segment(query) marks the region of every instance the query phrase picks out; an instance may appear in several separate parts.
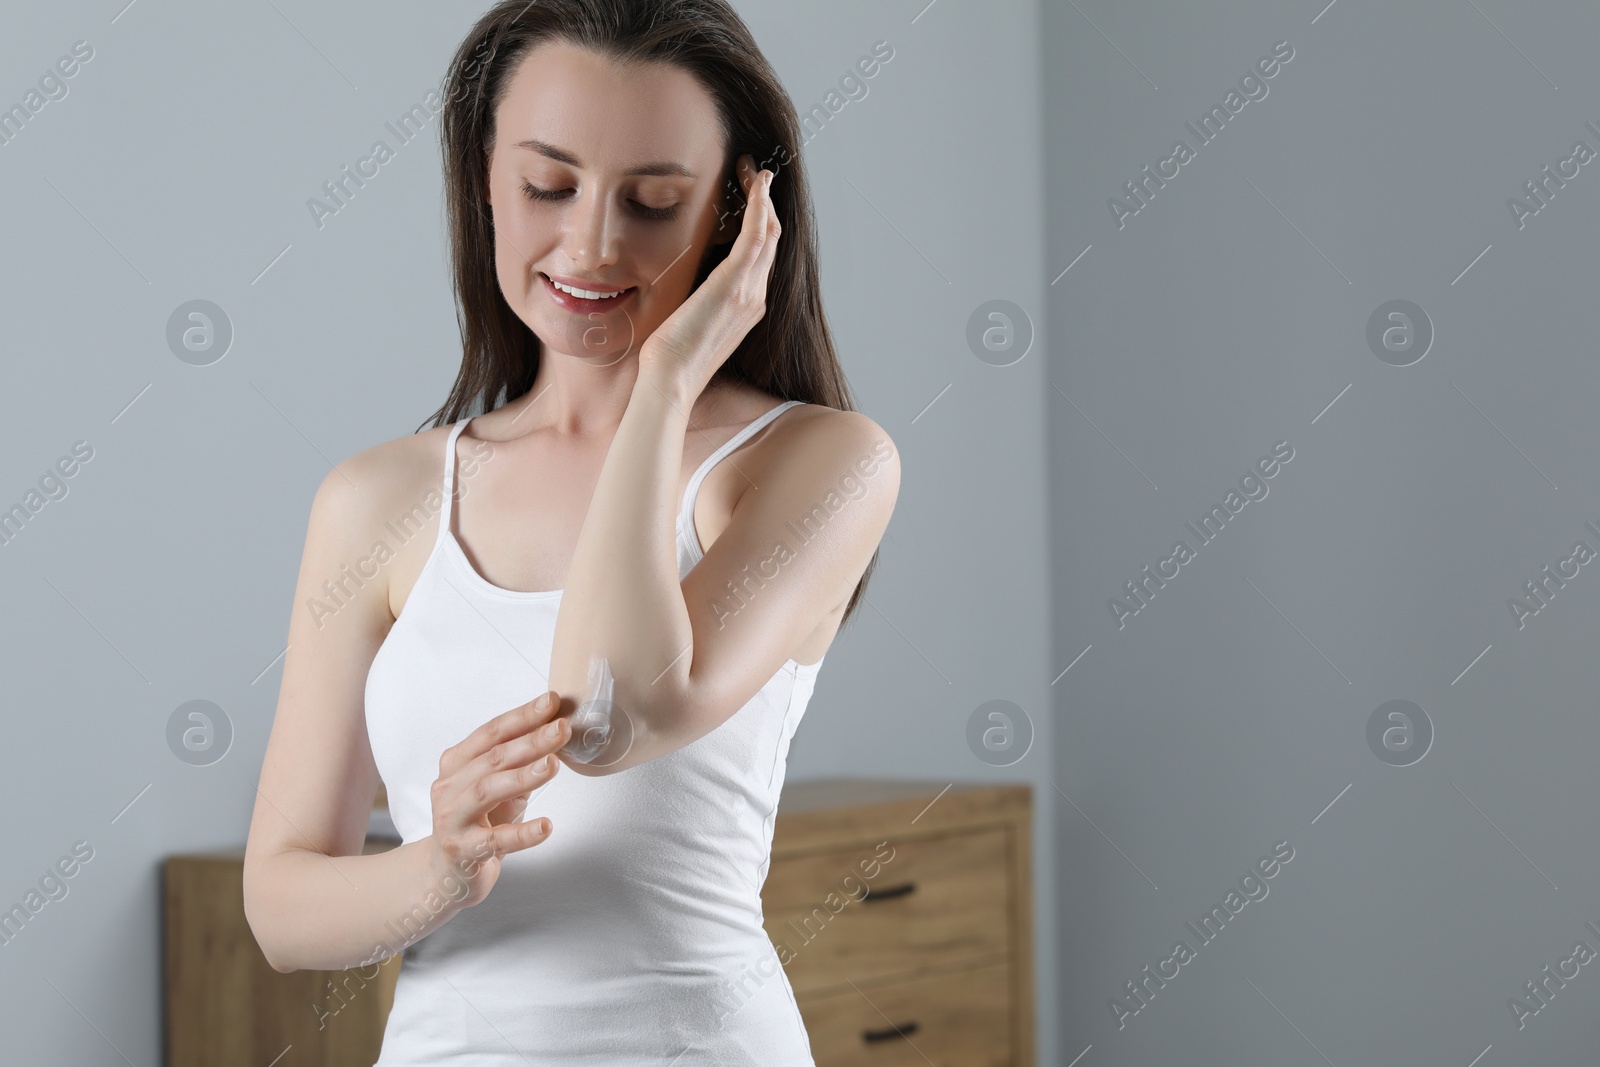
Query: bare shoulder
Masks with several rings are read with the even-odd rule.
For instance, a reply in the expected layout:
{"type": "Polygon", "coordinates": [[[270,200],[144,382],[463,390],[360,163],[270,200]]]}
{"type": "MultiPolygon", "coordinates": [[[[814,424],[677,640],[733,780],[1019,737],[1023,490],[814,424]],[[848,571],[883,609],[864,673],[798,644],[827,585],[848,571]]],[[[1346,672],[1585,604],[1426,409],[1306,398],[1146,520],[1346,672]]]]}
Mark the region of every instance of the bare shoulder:
{"type": "Polygon", "coordinates": [[[857,495],[862,484],[884,487],[882,494],[891,509],[898,490],[900,474],[898,451],[891,437],[872,419],[863,413],[807,403],[799,405],[779,416],[756,443],[754,461],[760,469],[783,480],[794,480],[833,485],[848,495],[857,495]]]}
{"type": "Polygon", "coordinates": [[[863,412],[842,410],[810,403],[797,406],[776,420],[772,437],[783,439],[787,446],[799,444],[811,449],[857,451],[864,450],[870,453],[878,465],[891,464],[898,469],[898,451],[887,432],[863,412]]]}
{"type": "Polygon", "coordinates": [[[446,425],[372,445],[340,461],[324,478],[318,490],[314,508],[320,507],[330,513],[328,517],[365,529],[363,520],[391,516],[398,505],[403,512],[431,486],[438,496],[444,463],[444,446],[450,427],[446,425]]]}
{"type": "Polygon", "coordinates": [[[312,502],[306,537],[305,564],[323,578],[336,579],[350,568],[364,575],[352,600],[369,602],[373,625],[395,617],[389,584],[420,567],[413,556],[426,553],[427,538],[417,536],[433,523],[441,507],[444,447],[450,428],[447,424],[370,446],[340,461],[322,480],[312,502]]]}

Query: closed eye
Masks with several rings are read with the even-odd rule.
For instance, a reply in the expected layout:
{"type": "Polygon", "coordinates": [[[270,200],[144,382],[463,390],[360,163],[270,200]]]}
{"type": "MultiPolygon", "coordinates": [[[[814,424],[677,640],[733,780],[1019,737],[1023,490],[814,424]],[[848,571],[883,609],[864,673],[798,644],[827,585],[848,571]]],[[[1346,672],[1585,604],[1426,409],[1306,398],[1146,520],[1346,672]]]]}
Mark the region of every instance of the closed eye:
{"type": "MultiPolygon", "coordinates": [[[[564,199],[571,190],[562,190],[554,191],[537,188],[524,179],[522,183],[522,190],[529,199],[541,201],[558,201],[564,199]]],[[[664,208],[652,208],[634,201],[630,201],[645,218],[657,221],[671,221],[677,217],[677,205],[664,208]]]]}

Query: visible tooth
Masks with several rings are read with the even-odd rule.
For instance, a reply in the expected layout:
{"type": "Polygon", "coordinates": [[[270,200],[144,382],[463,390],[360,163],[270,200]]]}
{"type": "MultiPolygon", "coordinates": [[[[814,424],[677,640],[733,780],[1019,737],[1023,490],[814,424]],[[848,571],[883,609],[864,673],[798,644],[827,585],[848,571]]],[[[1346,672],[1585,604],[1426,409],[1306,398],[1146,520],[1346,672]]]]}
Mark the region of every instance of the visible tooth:
{"type": "Polygon", "coordinates": [[[619,295],[621,291],[615,291],[607,293],[578,289],[564,285],[551,279],[552,284],[560,290],[585,299],[598,299],[607,298],[619,295]]]}

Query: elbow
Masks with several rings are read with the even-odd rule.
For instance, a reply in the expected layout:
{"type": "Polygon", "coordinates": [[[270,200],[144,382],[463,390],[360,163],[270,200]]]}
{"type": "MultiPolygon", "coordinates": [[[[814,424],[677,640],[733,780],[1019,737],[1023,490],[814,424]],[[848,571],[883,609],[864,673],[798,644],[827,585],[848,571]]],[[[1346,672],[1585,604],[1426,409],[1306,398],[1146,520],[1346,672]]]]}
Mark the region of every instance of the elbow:
{"type": "Polygon", "coordinates": [[[280,959],[270,939],[264,935],[266,932],[261,921],[247,910],[246,920],[263,959],[272,970],[281,974],[288,974],[297,969],[280,959]]]}
{"type": "Polygon", "coordinates": [[[261,922],[247,911],[246,919],[262,957],[272,970],[281,974],[288,974],[298,969],[281,959],[273,946],[273,942],[264,935],[265,931],[261,922]]]}
{"type": "Polygon", "coordinates": [[[270,968],[274,971],[281,974],[289,974],[299,969],[280,962],[267,952],[264,944],[257,936],[257,945],[261,948],[263,957],[270,968]]]}
{"type": "MultiPolygon", "coordinates": [[[[257,934],[256,941],[268,966],[274,971],[281,974],[289,974],[301,969],[279,958],[275,951],[269,950],[268,943],[257,934]]],[[[254,924],[251,930],[255,930],[254,924]]]]}
{"type": "Polygon", "coordinates": [[[243,874],[243,909],[246,922],[263,957],[269,966],[278,973],[287,974],[300,969],[281,960],[275,950],[270,933],[270,923],[267,917],[267,910],[262,899],[261,876],[255,864],[246,862],[243,874]]]}
{"type": "Polygon", "coordinates": [[[252,919],[247,911],[247,921],[264,960],[273,971],[282,974],[289,974],[301,968],[282,959],[276,951],[272,941],[268,938],[263,936],[264,931],[259,921],[252,919]]]}
{"type": "Polygon", "coordinates": [[[624,704],[607,701],[602,713],[582,723],[574,716],[572,737],[558,754],[564,764],[574,772],[587,777],[599,777],[619,773],[672,752],[694,740],[699,735],[691,730],[691,717],[683,711],[687,703],[652,695],[656,698],[647,703],[634,705],[631,712],[624,704]]]}

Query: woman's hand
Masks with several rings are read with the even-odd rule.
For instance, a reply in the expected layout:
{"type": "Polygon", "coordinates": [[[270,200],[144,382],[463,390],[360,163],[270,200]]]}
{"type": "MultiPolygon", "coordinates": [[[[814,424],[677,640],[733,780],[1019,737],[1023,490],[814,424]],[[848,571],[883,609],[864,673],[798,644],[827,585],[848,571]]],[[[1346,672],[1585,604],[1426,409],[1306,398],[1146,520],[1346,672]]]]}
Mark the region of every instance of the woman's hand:
{"type": "Polygon", "coordinates": [[[433,832],[430,838],[430,865],[436,880],[455,879],[447,884],[445,894],[464,908],[482,901],[498,879],[501,856],[540,844],[550,835],[549,819],[518,822],[531,792],[551,780],[560,762],[554,753],[567,742],[571,732],[569,719],[557,716],[561,701],[552,692],[488,721],[441,755],[440,774],[431,788],[433,832]],[[453,890],[460,881],[467,885],[466,897],[457,899],[453,890]]]}
{"type": "Polygon", "coordinates": [[[688,395],[696,397],[765,312],[767,287],[781,229],[770,195],[771,171],[757,171],[751,154],[740,156],[736,167],[746,198],[741,229],[728,255],[668,318],[641,344],[640,371],[659,372],[690,390],[688,395]]]}

